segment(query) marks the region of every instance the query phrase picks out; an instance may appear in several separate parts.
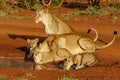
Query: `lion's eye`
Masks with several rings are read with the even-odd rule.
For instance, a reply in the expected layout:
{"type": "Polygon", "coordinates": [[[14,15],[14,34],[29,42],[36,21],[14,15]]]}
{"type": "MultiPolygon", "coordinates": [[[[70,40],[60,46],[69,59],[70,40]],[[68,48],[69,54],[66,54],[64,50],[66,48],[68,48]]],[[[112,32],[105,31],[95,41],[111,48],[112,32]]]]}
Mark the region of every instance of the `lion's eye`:
{"type": "Polygon", "coordinates": [[[67,61],[66,57],[64,60],[67,61]]]}

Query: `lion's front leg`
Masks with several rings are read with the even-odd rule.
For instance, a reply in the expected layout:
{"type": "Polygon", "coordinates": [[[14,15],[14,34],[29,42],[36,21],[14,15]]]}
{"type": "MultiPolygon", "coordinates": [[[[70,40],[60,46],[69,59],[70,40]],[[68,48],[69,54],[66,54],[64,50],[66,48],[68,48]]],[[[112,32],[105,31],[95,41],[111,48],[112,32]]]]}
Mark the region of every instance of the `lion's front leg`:
{"type": "Polygon", "coordinates": [[[80,66],[76,66],[75,69],[80,69],[86,67],[83,65],[78,65],[80,66]]]}
{"type": "Polygon", "coordinates": [[[44,65],[38,64],[34,64],[33,67],[34,70],[41,70],[46,68],[46,66],[44,65]]]}

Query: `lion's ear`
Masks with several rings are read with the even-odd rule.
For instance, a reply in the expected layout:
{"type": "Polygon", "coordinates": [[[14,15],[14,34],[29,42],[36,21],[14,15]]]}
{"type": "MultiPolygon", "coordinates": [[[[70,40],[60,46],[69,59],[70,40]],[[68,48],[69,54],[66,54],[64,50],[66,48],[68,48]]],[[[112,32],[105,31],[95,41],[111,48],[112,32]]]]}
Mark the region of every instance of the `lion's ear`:
{"type": "Polygon", "coordinates": [[[39,38],[36,38],[35,41],[38,42],[39,40],[39,38]]]}
{"type": "Polygon", "coordinates": [[[46,8],[44,9],[46,13],[50,13],[49,12],[48,8],[46,8]]]}
{"type": "Polygon", "coordinates": [[[27,41],[29,44],[31,40],[29,39],[27,39],[27,41]]]}

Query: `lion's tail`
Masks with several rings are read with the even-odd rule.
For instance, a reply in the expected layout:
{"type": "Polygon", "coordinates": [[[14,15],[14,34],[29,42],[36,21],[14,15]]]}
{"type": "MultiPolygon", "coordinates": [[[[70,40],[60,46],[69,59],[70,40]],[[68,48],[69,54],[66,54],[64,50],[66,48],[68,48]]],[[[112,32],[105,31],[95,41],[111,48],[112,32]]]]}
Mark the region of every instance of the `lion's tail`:
{"type": "Polygon", "coordinates": [[[98,37],[98,33],[96,29],[92,28],[88,29],[87,33],[91,33],[89,32],[94,31],[96,34],[96,36],[93,41],[95,41],[93,42],[97,41],[98,37]]]}
{"type": "Polygon", "coordinates": [[[114,31],[113,39],[111,40],[112,41],[107,44],[102,46],[98,46],[97,44],[96,49],[102,49],[107,47],[111,45],[111,43],[112,45],[115,40],[117,33],[117,31],[114,31]]]}

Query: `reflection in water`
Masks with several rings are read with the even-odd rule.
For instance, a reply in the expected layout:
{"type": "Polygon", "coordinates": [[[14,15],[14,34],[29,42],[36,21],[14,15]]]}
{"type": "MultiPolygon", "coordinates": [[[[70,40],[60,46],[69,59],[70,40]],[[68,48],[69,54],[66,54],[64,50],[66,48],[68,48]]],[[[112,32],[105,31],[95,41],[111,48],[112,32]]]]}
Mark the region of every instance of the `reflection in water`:
{"type": "Polygon", "coordinates": [[[33,63],[33,61],[19,60],[13,60],[15,61],[11,60],[0,60],[0,68],[11,68],[9,67],[21,68],[32,69],[33,63]]]}
{"type": "Polygon", "coordinates": [[[62,61],[58,62],[52,62],[44,64],[38,65],[40,64],[35,64],[34,61],[28,60],[0,60],[0,68],[12,68],[10,67],[15,68],[23,68],[36,70],[47,69],[63,69],[63,62],[62,61]]]}

